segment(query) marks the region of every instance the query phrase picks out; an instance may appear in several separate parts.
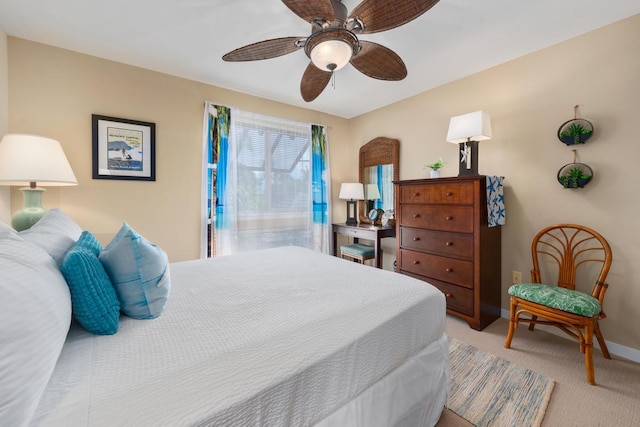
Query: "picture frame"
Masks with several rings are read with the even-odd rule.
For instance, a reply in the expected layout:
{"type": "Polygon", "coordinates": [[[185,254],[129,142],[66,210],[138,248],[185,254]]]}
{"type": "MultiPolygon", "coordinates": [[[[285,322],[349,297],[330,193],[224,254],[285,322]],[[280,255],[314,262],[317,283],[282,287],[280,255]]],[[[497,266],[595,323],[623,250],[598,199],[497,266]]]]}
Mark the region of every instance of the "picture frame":
{"type": "Polygon", "coordinates": [[[92,179],[104,179],[156,181],[155,151],[155,123],[92,114],[92,179]]]}

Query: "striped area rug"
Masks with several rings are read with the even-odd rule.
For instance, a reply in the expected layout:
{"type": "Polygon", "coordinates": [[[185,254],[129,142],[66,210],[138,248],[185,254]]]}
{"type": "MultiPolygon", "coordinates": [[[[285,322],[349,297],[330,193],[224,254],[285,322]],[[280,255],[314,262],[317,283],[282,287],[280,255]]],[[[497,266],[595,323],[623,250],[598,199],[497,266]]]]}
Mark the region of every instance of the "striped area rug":
{"type": "Polygon", "coordinates": [[[451,374],[450,397],[446,407],[476,426],[540,426],[554,387],[554,381],[532,371],[514,364],[504,359],[478,349],[451,337],[449,346],[451,374]]]}

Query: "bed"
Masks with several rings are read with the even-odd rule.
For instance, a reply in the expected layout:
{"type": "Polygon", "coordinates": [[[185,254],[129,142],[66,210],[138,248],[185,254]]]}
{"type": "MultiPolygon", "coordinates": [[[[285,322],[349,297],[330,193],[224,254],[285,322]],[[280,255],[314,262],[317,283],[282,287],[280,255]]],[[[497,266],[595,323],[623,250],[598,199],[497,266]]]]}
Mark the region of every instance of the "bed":
{"type": "Polygon", "coordinates": [[[27,426],[58,426],[260,425],[269,426],[427,426],[436,424],[448,396],[448,340],[444,331],[445,301],[439,290],[409,277],[350,262],[298,247],[283,247],[223,257],[170,264],[171,290],[164,312],[153,320],[140,320],[121,315],[117,334],[101,336],[89,333],[73,322],[27,426]]]}

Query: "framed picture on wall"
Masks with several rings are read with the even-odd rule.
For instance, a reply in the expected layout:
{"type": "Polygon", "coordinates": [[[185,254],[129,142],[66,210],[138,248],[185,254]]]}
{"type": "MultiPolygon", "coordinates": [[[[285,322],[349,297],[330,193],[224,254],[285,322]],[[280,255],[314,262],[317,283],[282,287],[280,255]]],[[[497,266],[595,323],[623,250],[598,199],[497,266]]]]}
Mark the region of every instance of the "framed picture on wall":
{"type": "Polygon", "coordinates": [[[150,181],[155,181],[155,123],[145,122],[98,115],[92,115],[93,157],[93,179],[143,180],[150,181]]]}

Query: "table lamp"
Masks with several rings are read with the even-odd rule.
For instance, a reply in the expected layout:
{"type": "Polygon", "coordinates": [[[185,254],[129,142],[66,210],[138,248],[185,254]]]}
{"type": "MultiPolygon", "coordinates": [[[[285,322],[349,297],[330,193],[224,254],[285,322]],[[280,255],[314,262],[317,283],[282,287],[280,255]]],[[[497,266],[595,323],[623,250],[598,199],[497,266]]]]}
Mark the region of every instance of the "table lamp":
{"type": "Polygon", "coordinates": [[[366,211],[367,213],[374,208],[374,200],[378,200],[381,196],[377,184],[365,184],[365,193],[364,198],[366,201],[366,211]]]}
{"type": "Polygon", "coordinates": [[[364,200],[364,188],[362,183],[342,183],[339,195],[340,199],[347,199],[347,216],[346,223],[347,225],[356,226],[358,223],[356,216],[357,211],[356,204],[356,200],[364,200]]]}
{"type": "Polygon", "coordinates": [[[470,175],[478,175],[478,141],[491,139],[492,132],[489,114],[483,111],[475,111],[477,112],[451,117],[446,140],[449,142],[459,144],[459,176],[470,175]]]}
{"type": "Polygon", "coordinates": [[[29,187],[21,188],[24,198],[24,206],[12,216],[12,227],[19,231],[27,229],[36,223],[46,212],[42,205],[42,194],[45,190],[36,184],[47,186],[62,186],[77,185],[77,180],[59,142],[53,139],[40,136],[23,134],[6,134],[0,142],[0,185],[24,185],[29,187]]]}

